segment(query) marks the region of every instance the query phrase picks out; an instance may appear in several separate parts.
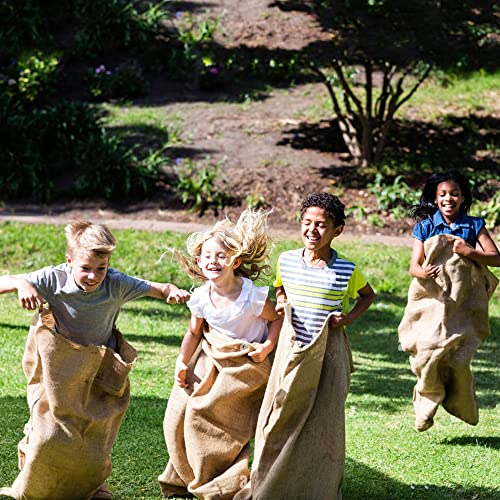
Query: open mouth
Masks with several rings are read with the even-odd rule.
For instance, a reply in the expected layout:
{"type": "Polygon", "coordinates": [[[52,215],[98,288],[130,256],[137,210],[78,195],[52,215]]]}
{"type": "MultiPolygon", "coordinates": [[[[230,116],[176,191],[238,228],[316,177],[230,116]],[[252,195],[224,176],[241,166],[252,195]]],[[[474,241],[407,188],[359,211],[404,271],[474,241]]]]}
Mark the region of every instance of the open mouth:
{"type": "Polygon", "coordinates": [[[309,241],[314,242],[312,243],[317,242],[321,239],[319,237],[315,237],[307,235],[306,234],[306,239],[309,241]]]}

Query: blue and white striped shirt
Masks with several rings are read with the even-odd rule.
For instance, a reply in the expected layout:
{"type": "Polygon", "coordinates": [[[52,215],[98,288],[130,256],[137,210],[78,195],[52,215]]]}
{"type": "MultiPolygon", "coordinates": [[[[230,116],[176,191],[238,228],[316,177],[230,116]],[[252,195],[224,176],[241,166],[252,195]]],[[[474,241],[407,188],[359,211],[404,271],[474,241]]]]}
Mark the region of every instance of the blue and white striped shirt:
{"type": "Polygon", "coordinates": [[[288,300],[292,307],[292,321],[296,334],[296,340],[308,344],[318,334],[325,320],[330,313],[336,311],[347,313],[349,309],[349,298],[356,299],[359,290],[368,283],[354,263],[341,257],[334,250],[332,258],[327,265],[321,268],[313,268],[306,265],[303,258],[304,248],[283,252],[279,257],[274,287],[283,286],[288,300]]]}

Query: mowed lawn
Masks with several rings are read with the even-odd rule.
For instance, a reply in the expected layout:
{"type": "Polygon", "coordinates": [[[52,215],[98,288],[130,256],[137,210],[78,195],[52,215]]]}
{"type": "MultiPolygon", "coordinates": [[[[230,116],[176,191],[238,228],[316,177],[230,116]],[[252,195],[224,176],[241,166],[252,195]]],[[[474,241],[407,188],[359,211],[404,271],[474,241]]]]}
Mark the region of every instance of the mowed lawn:
{"type": "MultiPolygon", "coordinates": [[[[397,328],[403,314],[410,277],[407,272],[411,248],[367,244],[341,239],[334,246],[357,263],[377,292],[377,301],[362,318],[348,329],[356,369],[346,407],[347,441],[347,458],[343,492],[346,499],[485,499],[500,498],[499,374],[500,294],[498,290],[490,303],[491,336],[477,352],[473,366],[480,406],[480,420],[477,426],[470,426],[449,415],[441,408],[437,413],[434,426],[424,434],[413,431],[414,416],[411,401],[415,378],[410,371],[407,354],[398,351],[397,328]]],[[[168,459],[162,431],[163,416],[173,381],[174,362],[189,318],[187,306],[170,306],[155,299],[144,299],[126,304],[119,318],[118,326],[130,343],[138,350],[139,359],[131,375],[132,398],[113,451],[113,471],[108,482],[117,499],[162,498],[156,478],[163,471],[168,459]]],[[[25,398],[26,382],[20,366],[31,313],[20,308],[15,294],[0,296],[0,486],[9,485],[17,476],[17,445],[29,414],[25,398]]],[[[158,281],[170,281],[188,290],[193,284],[168,254],[158,261],[165,249],[183,246],[186,235],[175,233],[153,233],[127,230],[114,232],[118,240],[118,246],[112,258],[112,266],[130,274],[158,281]]],[[[63,226],[4,223],[0,225],[0,273],[17,273],[63,262],[65,250],[63,226]]],[[[272,254],[273,266],[280,251],[301,245],[298,241],[277,241],[272,254]]],[[[314,460],[314,449],[309,459],[314,460]]]]}

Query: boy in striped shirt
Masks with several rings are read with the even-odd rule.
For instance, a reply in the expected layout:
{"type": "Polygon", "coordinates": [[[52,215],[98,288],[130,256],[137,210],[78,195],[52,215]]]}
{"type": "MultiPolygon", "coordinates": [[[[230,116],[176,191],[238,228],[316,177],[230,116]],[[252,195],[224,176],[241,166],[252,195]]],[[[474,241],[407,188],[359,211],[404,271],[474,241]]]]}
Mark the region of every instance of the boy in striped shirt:
{"type": "Polygon", "coordinates": [[[321,192],[308,195],[301,204],[301,232],[304,248],[284,252],[279,256],[275,283],[277,303],[276,309],[282,315],[286,300],[292,305],[292,323],[296,333],[296,340],[305,345],[310,343],[318,333],[327,318],[333,326],[345,326],[351,323],[364,313],[375,299],[375,293],[354,263],[342,257],[331,246],[331,241],[342,233],[345,221],[344,206],[337,197],[328,193],[321,192]],[[354,307],[349,311],[349,298],[356,300],[354,307]]]}

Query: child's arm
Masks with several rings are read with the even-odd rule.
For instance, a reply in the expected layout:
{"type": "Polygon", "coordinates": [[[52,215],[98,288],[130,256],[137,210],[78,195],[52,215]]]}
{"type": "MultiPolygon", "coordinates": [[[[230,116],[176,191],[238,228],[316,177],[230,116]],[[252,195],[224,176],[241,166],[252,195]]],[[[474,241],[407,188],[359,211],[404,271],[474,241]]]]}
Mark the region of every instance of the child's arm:
{"type": "Polygon", "coordinates": [[[338,313],[333,314],[330,319],[330,323],[335,326],[345,326],[350,324],[361,316],[369,307],[375,299],[376,295],[370,284],[367,283],[365,286],[358,291],[358,298],[355,305],[348,314],[338,313]]]}
{"type": "Polygon", "coordinates": [[[148,296],[165,300],[169,304],[180,303],[184,303],[189,299],[190,295],[187,291],[180,289],[174,285],[169,283],[163,283],[151,282],[151,287],[148,296]]]}
{"type": "Polygon", "coordinates": [[[45,303],[45,301],[34,286],[30,282],[23,278],[10,275],[0,276],[0,294],[15,292],[17,291],[20,304],[24,308],[28,310],[33,310],[37,309],[45,303]]]}
{"type": "Polygon", "coordinates": [[[283,315],[284,313],[284,305],[287,301],[287,297],[283,286],[277,286],[275,290],[277,304],[275,309],[279,315],[283,315]]]}
{"type": "Polygon", "coordinates": [[[425,258],[424,247],[423,242],[414,237],[414,242],[409,271],[412,276],[418,278],[424,279],[429,278],[436,278],[440,271],[440,266],[432,264],[422,267],[425,258]]]}
{"type": "Polygon", "coordinates": [[[260,317],[269,322],[268,323],[268,335],[266,340],[261,343],[255,344],[256,349],[248,354],[252,360],[258,363],[262,362],[274,348],[277,342],[283,321],[283,317],[279,315],[270,299],[268,297],[267,299],[260,317]]]}
{"type": "Polygon", "coordinates": [[[494,267],[500,267],[500,253],[495,243],[491,237],[487,229],[484,226],[480,231],[477,240],[482,250],[470,247],[464,240],[459,239],[454,242],[453,251],[461,256],[469,258],[481,264],[494,267]]]}
{"type": "Polygon", "coordinates": [[[192,315],[190,321],[189,327],[183,339],[181,346],[179,355],[176,362],[175,373],[175,380],[179,386],[185,388],[190,386],[186,382],[186,377],[188,369],[187,364],[196,350],[201,340],[203,332],[203,319],[192,315]]]}

